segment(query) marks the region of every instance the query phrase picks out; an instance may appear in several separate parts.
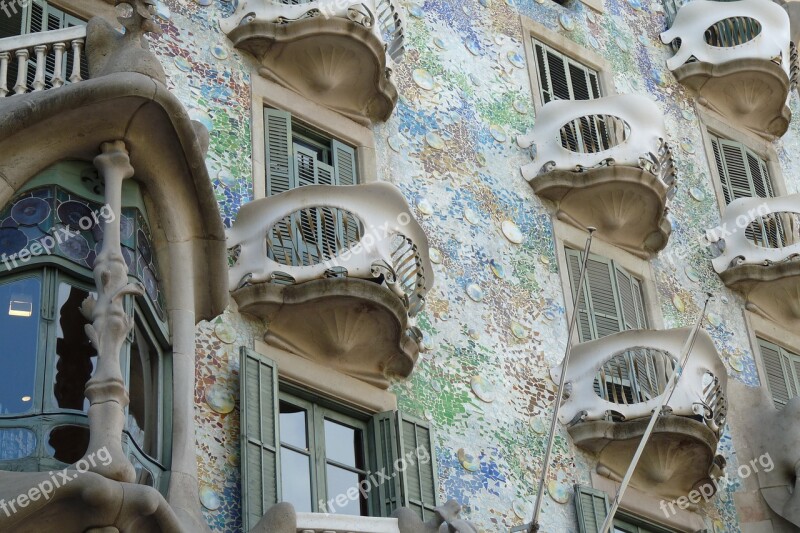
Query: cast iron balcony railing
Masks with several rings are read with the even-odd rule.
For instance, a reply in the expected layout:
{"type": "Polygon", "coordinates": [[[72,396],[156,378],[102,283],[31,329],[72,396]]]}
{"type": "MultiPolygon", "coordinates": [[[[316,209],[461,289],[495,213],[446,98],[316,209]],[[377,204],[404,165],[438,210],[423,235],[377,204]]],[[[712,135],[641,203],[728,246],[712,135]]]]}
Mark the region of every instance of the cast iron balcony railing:
{"type": "Polygon", "coordinates": [[[340,370],[385,387],[387,375],[409,376],[417,357],[422,333],[414,325],[414,317],[424,306],[426,294],[433,284],[433,272],[428,256],[427,239],[422,229],[410,214],[408,205],[398,189],[386,182],[351,186],[304,186],[244,205],[228,235],[230,258],[230,288],[242,311],[271,318],[267,341],[293,352],[312,358],[329,358],[331,353],[342,353],[340,370]],[[374,308],[374,315],[365,312],[368,308],[374,308]]]}
{"type": "Polygon", "coordinates": [[[557,203],[559,218],[579,228],[594,226],[603,239],[640,256],[649,256],[664,248],[671,232],[671,227],[666,215],[669,200],[674,196],[676,175],[671,151],[666,141],[666,133],[661,112],[651,100],[638,95],[619,95],[591,100],[561,100],[547,103],[538,114],[536,123],[530,135],[519,139],[520,146],[533,146],[533,162],[522,168],[522,173],[538,195],[557,203]]]}
{"type": "MultiPolygon", "coordinates": [[[[634,330],[622,332],[577,345],[573,349],[566,379],[569,393],[562,407],[560,421],[568,425],[570,433],[577,445],[600,454],[600,462],[609,472],[611,477],[624,475],[633,450],[650,419],[653,409],[662,401],[667,383],[677,369],[681,350],[691,332],[691,328],[670,330],[634,330]]],[[[692,488],[696,482],[705,480],[719,462],[715,452],[727,418],[726,384],[728,374],[708,334],[701,330],[675,390],[647,448],[640,466],[639,482],[645,484],[656,480],[656,490],[666,495],[692,488]]],[[[560,367],[550,373],[557,380],[560,375],[560,367]]]]}
{"type": "Polygon", "coordinates": [[[791,328],[800,325],[800,240],[800,193],[776,198],[741,198],[733,201],[726,208],[719,227],[707,231],[707,237],[716,256],[712,261],[713,267],[726,285],[740,291],[746,296],[748,308],[791,328]]]}
{"type": "Polygon", "coordinates": [[[0,99],[10,94],[14,95],[40,91],[51,88],[57,88],[69,82],[75,83],[83,79],[82,68],[85,69],[82,51],[86,36],[86,26],[75,26],[67,28],[0,39],[0,99]]]}
{"type": "Polygon", "coordinates": [[[404,51],[404,29],[399,13],[391,0],[365,0],[357,2],[337,0],[293,1],[241,0],[232,17],[220,21],[221,27],[235,45],[254,54],[261,64],[260,74],[313,100],[362,123],[386,120],[390,115],[399,96],[390,76],[394,64],[400,61],[404,51]]]}
{"type": "Polygon", "coordinates": [[[782,136],[786,132],[791,116],[787,103],[789,91],[797,82],[797,54],[790,37],[790,20],[786,10],[770,0],[741,0],[729,2],[693,0],[680,6],[671,28],[661,35],[662,42],[675,45],[676,54],[666,62],[678,80],[697,94],[699,102],[710,107],[729,119],[758,134],[771,139],[782,136]]]}

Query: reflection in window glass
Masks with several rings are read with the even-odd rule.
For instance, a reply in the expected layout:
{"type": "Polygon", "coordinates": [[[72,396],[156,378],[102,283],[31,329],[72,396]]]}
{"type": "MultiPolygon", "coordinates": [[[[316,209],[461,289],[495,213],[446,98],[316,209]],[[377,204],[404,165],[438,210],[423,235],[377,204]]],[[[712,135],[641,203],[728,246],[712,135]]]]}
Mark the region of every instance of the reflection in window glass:
{"type": "Polygon", "coordinates": [[[152,457],[157,457],[157,446],[156,429],[158,425],[157,415],[158,383],[158,353],[138,324],[134,333],[134,341],[130,346],[129,369],[129,391],[130,399],[126,428],[139,447],[146,453],[152,457]]]}
{"type": "Polygon", "coordinates": [[[282,447],[281,450],[281,462],[282,496],[283,501],[291,503],[297,512],[312,512],[311,491],[311,476],[308,456],[282,447]]]}
{"type": "Polygon", "coordinates": [[[9,429],[0,429],[0,460],[12,460],[21,459],[30,456],[35,452],[37,440],[34,432],[28,429],[20,428],[11,428],[9,429]]]}
{"type": "Polygon", "coordinates": [[[41,282],[36,278],[27,278],[0,285],[0,338],[4,344],[0,354],[0,415],[23,414],[32,410],[34,396],[40,317],[41,282]]]}
{"type": "MultiPolygon", "coordinates": [[[[359,482],[365,479],[364,475],[327,464],[327,495],[328,499],[335,499],[341,495],[348,495],[348,491],[359,488],[359,482]]],[[[367,500],[364,496],[363,492],[359,492],[359,497],[356,499],[347,498],[345,505],[336,507],[336,513],[342,514],[360,516],[368,516],[367,500]]],[[[337,505],[341,499],[336,499],[337,505]]]]}
{"type": "Polygon", "coordinates": [[[58,312],[56,350],[56,359],[54,394],[58,407],[88,412],[89,402],[85,397],[85,385],[95,372],[97,354],[85,332],[85,326],[90,323],[83,315],[81,308],[82,303],[91,293],[81,288],[62,283],[58,287],[58,312]]]}
{"type": "Polygon", "coordinates": [[[282,442],[301,449],[308,450],[307,427],[307,414],[305,410],[301,408],[284,401],[280,401],[280,430],[282,442]]]}
{"type": "Polygon", "coordinates": [[[47,439],[47,451],[49,455],[62,462],[68,464],[72,464],[80,460],[84,455],[88,448],[90,431],[88,427],[72,425],[63,425],[52,429],[47,439]]]}
{"type": "Polygon", "coordinates": [[[360,430],[354,429],[333,421],[327,419],[324,421],[325,431],[326,457],[329,459],[350,467],[357,468],[364,468],[363,461],[364,454],[362,448],[363,437],[360,430]]]}

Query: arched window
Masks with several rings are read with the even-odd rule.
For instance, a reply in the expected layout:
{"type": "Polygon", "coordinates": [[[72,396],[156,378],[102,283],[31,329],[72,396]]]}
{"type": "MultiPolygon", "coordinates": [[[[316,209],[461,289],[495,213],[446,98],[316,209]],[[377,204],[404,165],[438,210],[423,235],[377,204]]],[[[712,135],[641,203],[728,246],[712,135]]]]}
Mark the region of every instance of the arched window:
{"type": "Polygon", "coordinates": [[[129,179],[123,188],[123,208],[120,214],[111,213],[104,203],[103,188],[91,165],[78,162],[58,163],[30,181],[0,212],[0,469],[49,471],[74,463],[83,456],[89,443],[88,404],[84,391],[97,366],[97,354],[84,329],[92,321],[83,303],[95,291],[92,269],[102,246],[104,221],[120,215],[122,252],[128,265],[130,281],[141,283],[145,289],[143,297],[129,297],[125,305],[135,324],[121,355],[123,374],[130,397],[123,440],[137,473],[137,482],[163,489],[164,473],[169,467],[167,401],[171,372],[168,343],[169,335],[146,210],[137,184],[129,179]]]}

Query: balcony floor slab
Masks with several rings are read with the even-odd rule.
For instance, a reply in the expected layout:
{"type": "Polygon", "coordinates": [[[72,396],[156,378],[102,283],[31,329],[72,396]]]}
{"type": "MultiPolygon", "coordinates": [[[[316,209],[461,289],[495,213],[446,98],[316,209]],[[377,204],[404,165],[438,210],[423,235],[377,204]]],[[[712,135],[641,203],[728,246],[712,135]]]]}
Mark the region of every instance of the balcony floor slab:
{"type": "Polygon", "coordinates": [[[580,229],[590,226],[596,227],[598,236],[607,242],[629,251],[637,256],[648,258],[665,247],[672,229],[665,213],[668,186],[650,172],[632,166],[608,165],[581,171],[552,171],[534,178],[529,182],[537,195],[555,202],[558,208],[557,215],[559,219],[580,229]]]}
{"type": "Polygon", "coordinates": [[[788,77],[782,66],[772,61],[761,59],[741,59],[716,65],[704,62],[693,62],[687,63],[676,69],[673,73],[679,82],[697,94],[698,101],[760,136],[773,140],[784,135],[788,129],[792,114],[786,103],[791,85],[788,77]]]}
{"type": "Polygon", "coordinates": [[[387,288],[371,281],[347,278],[333,278],[316,280],[294,285],[262,283],[242,287],[232,293],[241,311],[264,319],[269,325],[264,341],[275,347],[306,358],[382,388],[388,388],[390,377],[406,378],[411,374],[419,352],[418,342],[408,333],[408,314],[401,300],[387,288]]]}

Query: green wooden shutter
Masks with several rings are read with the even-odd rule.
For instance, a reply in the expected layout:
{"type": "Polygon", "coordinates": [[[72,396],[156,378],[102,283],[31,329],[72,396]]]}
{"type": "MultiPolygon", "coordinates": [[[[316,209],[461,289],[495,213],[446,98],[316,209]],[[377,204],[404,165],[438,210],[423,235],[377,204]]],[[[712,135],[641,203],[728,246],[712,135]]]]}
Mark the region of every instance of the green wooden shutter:
{"type": "Polygon", "coordinates": [[[266,174],[266,196],[272,196],[287,191],[297,186],[295,180],[293,168],[293,160],[291,114],[280,110],[264,108],[266,174]]]}
{"type": "MultiPolygon", "coordinates": [[[[273,196],[287,191],[297,186],[294,171],[291,131],[291,113],[265,107],[264,113],[266,184],[266,196],[273,196]]],[[[268,253],[270,257],[279,263],[288,265],[297,263],[293,245],[297,240],[290,217],[279,222],[274,226],[268,242],[269,246],[268,253]]]]}
{"type": "Polygon", "coordinates": [[[785,406],[791,398],[800,395],[800,356],[792,353],[779,346],[759,338],[759,345],[766,375],[768,388],[775,404],[779,408],[785,406]]]}
{"type": "Polygon", "coordinates": [[[435,455],[435,449],[429,425],[421,421],[405,416],[398,412],[398,440],[400,444],[398,460],[413,458],[408,463],[408,467],[400,472],[403,505],[415,511],[425,522],[434,516],[434,509],[438,504],[438,486],[435,455]],[[428,462],[424,463],[418,459],[419,455],[430,457],[428,462]],[[425,452],[415,452],[419,449],[425,452]]]}
{"type": "MultiPolygon", "coordinates": [[[[374,449],[371,455],[375,461],[373,468],[391,479],[376,484],[371,488],[373,493],[371,498],[376,516],[388,517],[401,506],[401,478],[394,472],[394,462],[401,454],[396,421],[398,412],[390,411],[374,415],[372,423],[372,428],[374,449]]],[[[381,476],[372,476],[377,480],[383,480],[381,476]]]]}
{"type": "Polygon", "coordinates": [[[590,255],[587,267],[586,279],[587,283],[589,305],[593,319],[596,338],[600,338],[624,330],[618,300],[618,294],[615,281],[612,262],[605,258],[590,255]]]}
{"type": "Polygon", "coordinates": [[[594,339],[593,322],[590,310],[586,304],[587,298],[587,288],[585,279],[583,290],[579,300],[576,296],[579,281],[582,253],[576,250],[571,249],[567,249],[568,270],[570,279],[572,298],[573,302],[578,301],[575,307],[578,313],[578,320],[577,320],[580,342],[586,342],[594,339]]]}
{"type": "MultiPolygon", "coordinates": [[[[336,140],[332,140],[333,161],[338,185],[356,185],[359,181],[358,176],[356,155],[354,149],[336,140]]],[[[360,226],[357,220],[353,215],[339,211],[337,214],[337,226],[343,247],[348,248],[359,241],[362,233],[360,226]]]]}
{"type": "Polygon", "coordinates": [[[259,521],[267,510],[281,499],[279,448],[279,427],[278,374],[277,365],[269,359],[249,349],[242,347],[240,357],[241,402],[240,406],[242,499],[244,528],[246,532],[259,521]]]}
{"type": "Polygon", "coordinates": [[[579,533],[599,533],[599,532],[609,512],[608,496],[604,492],[588,487],[577,485],[575,487],[575,498],[579,533]]]}
{"type": "MultiPolygon", "coordinates": [[[[15,12],[8,8],[8,17],[4,12],[0,18],[0,38],[3,38],[22,35],[23,34],[26,21],[23,14],[28,10],[17,8],[15,12]]],[[[9,76],[7,80],[13,84],[14,80],[9,76]]]]}
{"type": "Polygon", "coordinates": [[[750,150],[741,143],[712,136],[712,147],[726,202],[727,203],[739,198],[758,197],[767,198],[773,196],[773,189],[766,161],[750,150]]]}

